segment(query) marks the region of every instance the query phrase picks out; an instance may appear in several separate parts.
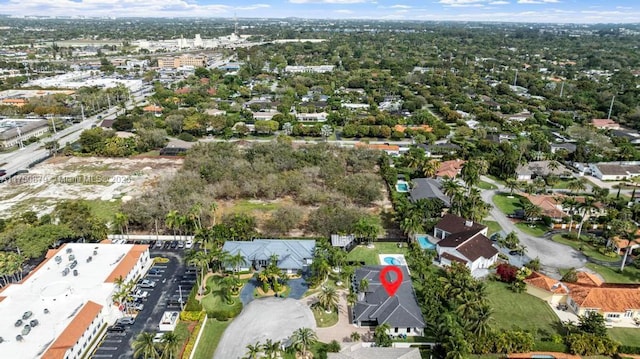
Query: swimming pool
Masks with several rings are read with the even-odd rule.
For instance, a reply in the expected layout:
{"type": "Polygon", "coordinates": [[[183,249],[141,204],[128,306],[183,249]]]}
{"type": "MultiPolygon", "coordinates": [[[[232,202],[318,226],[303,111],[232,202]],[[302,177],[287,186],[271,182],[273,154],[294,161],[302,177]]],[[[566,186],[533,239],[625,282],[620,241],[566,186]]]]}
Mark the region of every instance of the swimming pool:
{"type": "Polygon", "coordinates": [[[419,244],[421,248],[430,250],[434,250],[436,246],[436,245],[430,242],[425,235],[420,235],[416,237],[419,244]]]}
{"type": "Polygon", "coordinates": [[[384,257],[383,260],[386,264],[393,265],[401,265],[402,263],[398,260],[396,258],[390,257],[384,257]]]}
{"type": "Polygon", "coordinates": [[[397,192],[409,192],[409,186],[408,182],[400,180],[399,180],[396,185],[396,188],[397,192]]]}

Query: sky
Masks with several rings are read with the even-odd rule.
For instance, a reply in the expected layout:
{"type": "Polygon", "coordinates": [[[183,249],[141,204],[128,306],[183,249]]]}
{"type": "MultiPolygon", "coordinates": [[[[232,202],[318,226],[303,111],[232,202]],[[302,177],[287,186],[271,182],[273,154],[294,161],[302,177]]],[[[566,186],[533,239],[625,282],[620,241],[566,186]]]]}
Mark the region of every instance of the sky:
{"type": "Polygon", "coordinates": [[[596,0],[0,0],[0,13],[12,15],[32,15],[142,17],[233,17],[235,13],[239,18],[276,18],[291,17],[325,19],[377,19],[400,20],[544,22],[575,23],[640,23],[640,0],[612,0],[608,1],[596,0]]]}

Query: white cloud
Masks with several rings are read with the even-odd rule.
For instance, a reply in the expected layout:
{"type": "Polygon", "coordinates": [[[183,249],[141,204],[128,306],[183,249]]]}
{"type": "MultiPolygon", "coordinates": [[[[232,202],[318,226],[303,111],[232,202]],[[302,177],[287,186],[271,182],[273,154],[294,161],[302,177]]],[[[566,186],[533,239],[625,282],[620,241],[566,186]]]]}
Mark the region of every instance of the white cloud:
{"type": "Polygon", "coordinates": [[[241,7],[237,7],[233,9],[235,10],[244,11],[247,11],[259,9],[269,8],[272,6],[268,4],[254,4],[252,5],[245,6],[241,7]]]}
{"type": "Polygon", "coordinates": [[[352,10],[344,9],[341,9],[333,11],[336,13],[343,14],[352,14],[353,12],[352,10]]]}
{"type": "Polygon", "coordinates": [[[453,6],[457,6],[475,4],[485,2],[485,0],[440,0],[439,3],[444,5],[453,6]]]}
{"type": "Polygon", "coordinates": [[[491,5],[504,5],[511,4],[507,1],[492,1],[488,3],[491,5]]]}
{"type": "Polygon", "coordinates": [[[315,3],[336,4],[351,4],[364,3],[368,1],[366,0],[289,0],[290,3],[300,4],[315,3]]]}
{"type": "Polygon", "coordinates": [[[518,3],[521,4],[542,4],[555,3],[559,3],[559,0],[518,0],[518,3]]]}
{"type": "Polygon", "coordinates": [[[394,5],[389,8],[396,9],[410,9],[413,7],[406,5],[396,4],[398,5],[394,5]]]}

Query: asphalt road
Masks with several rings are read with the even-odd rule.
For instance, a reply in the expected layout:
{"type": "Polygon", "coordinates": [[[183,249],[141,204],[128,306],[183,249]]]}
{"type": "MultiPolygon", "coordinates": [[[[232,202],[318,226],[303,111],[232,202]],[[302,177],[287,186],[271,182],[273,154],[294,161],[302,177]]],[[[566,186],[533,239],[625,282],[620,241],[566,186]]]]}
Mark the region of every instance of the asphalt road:
{"type": "Polygon", "coordinates": [[[183,262],[181,250],[157,250],[151,249],[151,257],[163,256],[170,259],[169,263],[153,265],[160,273],[156,275],[147,274],[146,278],[156,281],[157,285],[152,289],[144,289],[149,292],[149,296],[144,303],[144,309],[138,315],[134,324],[128,327],[124,334],[116,333],[107,333],[104,339],[91,357],[109,359],[129,359],[133,357],[133,352],[131,345],[137,335],[143,331],[152,332],[158,332],[158,325],[164,312],[168,310],[181,311],[180,305],[170,303],[169,298],[179,293],[179,286],[182,286],[182,295],[186,299],[190,290],[189,284],[181,283],[186,268],[183,262]]]}
{"type": "Polygon", "coordinates": [[[498,190],[483,190],[481,194],[484,201],[492,205],[490,213],[491,217],[499,224],[505,233],[515,232],[523,245],[526,246],[526,255],[531,258],[539,258],[542,267],[550,271],[559,268],[580,268],[584,266],[586,262],[585,256],[581,253],[568,246],[552,241],[549,239],[532,236],[523,232],[503,213],[494,205],[493,198],[497,193],[508,191],[505,187],[483,176],[483,180],[498,186],[498,190]]]}
{"type": "MultiPolygon", "coordinates": [[[[8,176],[21,170],[27,170],[30,163],[45,158],[49,155],[49,151],[44,148],[44,143],[40,141],[28,145],[21,149],[8,153],[0,155],[0,163],[6,163],[1,167],[6,170],[8,176]]],[[[70,126],[44,139],[47,142],[55,140],[62,146],[77,141],[84,130],[90,128],[94,125],[98,125],[102,120],[96,116],[92,116],[79,123],[70,126]]],[[[127,108],[133,107],[133,104],[144,99],[146,94],[142,91],[132,94],[134,101],[127,102],[127,108]]],[[[118,109],[115,105],[103,115],[105,119],[115,115],[118,109]]]]}

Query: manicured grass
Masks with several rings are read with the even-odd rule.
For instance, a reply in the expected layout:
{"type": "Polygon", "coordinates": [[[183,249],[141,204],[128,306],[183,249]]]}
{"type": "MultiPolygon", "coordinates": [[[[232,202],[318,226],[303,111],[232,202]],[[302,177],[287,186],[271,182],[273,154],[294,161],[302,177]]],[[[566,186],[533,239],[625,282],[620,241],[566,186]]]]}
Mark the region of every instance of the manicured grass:
{"type": "Polygon", "coordinates": [[[543,225],[544,224],[537,223],[532,225],[528,223],[522,222],[516,224],[516,228],[517,227],[522,231],[528,234],[533,236],[540,237],[550,230],[550,228],[543,225]]]}
{"type": "Polygon", "coordinates": [[[483,181],[480,181],[477,186],[479,188],[485,190],[497,189],[498,187],[495,185],[491,183],[483,181]]]}
{"type": "Polygon", "coordinates": [[[492,200],[498,209],[507,215],[513,214],[517,210],[523,208],[520,201],[524,198],[516,194],[512,195],[508,193],[499,193],[494,196],[492,200]]]}
{"type": "Polygon", "coordinates": [[[560,234],[552,236],[552,240],[556,242],[570,246],[577,250],[583,249],[581,251],[587,256],[601,261],[614,262],[620,259],[618,255],[615,257],[609,257],[602,254],[593,246],[591,244],[576,240],[577,241],[570,240],[565,238],[560,234]]]}
{"type": "Polygon", "coordinates": [[[215,319],[208,319],[205,324],[204,330],[194,354],[194,359],[211,359],[213,356],[223,333],[231,321],[219,321],[215,319]]]}
{"type": "Polygon", "coordinates": [[[313,314],[316,321],[316,324],[318,328],[330,327],[338,323],[339,317],[337,311],[334,310],[329,313],[325,312],[324,309],[317,307],[312,309],[313,314]]]}
{"type": "Polygon", "coordinates": [[[605,282],[614,283],[640,283],[640,269],[635,268],[633,265],[626,265],[622,273],[619,272],[619,268],[614,268],[602,266],[592,263],[587,263],[586,267],[593,270],[602,276],[605,282]]]}
{"type": "Polygon", "coordinates": [[[99,200],[87,200],[86,202],[90,207],[93,214],[100,219],[109,222],[113,221],[115,213],[120,210],[120,200],[107,201],[99,200]]]}
{"type": "Polygon", "coordinates": [[[491,175],[486,175],[486,177],[491,179],[492,180],[496,182],[504,185],[505,182],[499,178],[495,176],[491,175]]]}
{"type": "Polygon", "coordinates": [[[490,236],[495,233],[500,232],[502,229],[498,223],[494,221],[483,221],[482,224],[486,225],[488,228],[488,235],[490,236]]]}
{"type": "Polygon", "coordinates": [[[190,337],[189,327],[189,323],[180,321],[176,326],[174,330],[174,334],[176,334],[181,342],[181,346],[182,348],[186,344],[190,337]]]}
{"type": "Polygon", "coordinates": [[[505,330],[513,328],[520,328],[525,330],[529,330],[536,336],[537,342],[545,336],[557,333],[557,329],[560,325],[559,319],[548,305],[540,299],[527,293],[516,293],[509,289],[506,283],[494,281],[487,281],[487,298],[493,309],[493,319],[491,325],[496,329],[501,330],[505,330]]]}
{"type": "Polygon", "coordinates": [[[201,303],[205,311],[224,310],[229,310],[238,306],[242,307],[242,303],[238,297],[233,297],[234,304],[227,304],[221,297],[219,293],[220,288],[218,284],[223,278],[219,276],[212,276],[207,279],[206,286],[210,288],[210,292],[206,296],[201,299],[201,303]]]}
{"type": "Polygon", "coordinates": [[[640,341],[640,328],[611,328],[607,330],[612,339],[614,339],[620,342],[624,345],[632,345],[637,346],[640,341]]]}
{"type": "Polygon", "coordinates": [[[408,250],[407,243],[402,243],[402,248],[398,248],[397,242],[374,242],[374,248],[370,249],[366,245],[359,245],[350,252],[347,256],[347,261],[364,262],[368,265],[379,265],[379,254],[407,254],[408,250]]]}
{"type": "MultiPolygon", "coordinates": [[[[311,346],[310,350],[313,354],[313,358],[320,358],[319,350],[328,345],[326,344],[321,342],[317,342],[311,346]]],[[[283,359],[296,359],[296,357],[295,353],[284,353],[282,356],[283,359]]]]}

